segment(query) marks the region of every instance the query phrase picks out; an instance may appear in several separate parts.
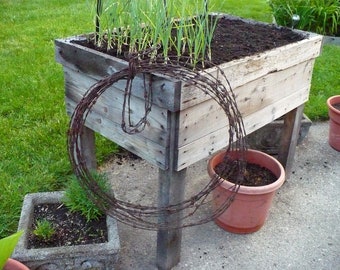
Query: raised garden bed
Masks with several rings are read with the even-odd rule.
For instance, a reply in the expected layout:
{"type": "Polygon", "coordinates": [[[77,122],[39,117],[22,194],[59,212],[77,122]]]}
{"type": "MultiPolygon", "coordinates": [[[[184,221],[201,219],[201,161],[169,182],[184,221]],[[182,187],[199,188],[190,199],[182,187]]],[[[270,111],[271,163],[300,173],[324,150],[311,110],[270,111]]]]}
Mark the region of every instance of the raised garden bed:
{"type": "MultiPolygon", "coordinates": [[[[159,74],[153,74],[153,92],[152,109],[149,115],[147,126],[143,132],[129,137],[121,130],[121,117],[122,105],[125,82],[121,81],[115,84],[101,96],[96,105],[88,116],[85,125],[162,169],[169,169],[169,148],[175,158],[174,169],[178,171],[208,156],[212,153],[226,146],[228,139],[228,135],[225,115],[216,102],[199,90],[187,87],[179,81],[175,81],[159,74]],[[175,141],[169,139],[176,128],[175,141]]],[[[246,132],[250,133],[269,123],[305,103],[308,99],[314,60],[319,55],[321,46],[322,36],[316,34],[294,31],[302,36],[301,40],[282,46],[270,49],[224,63],[219,65],[226,75],[234,91],[239,109],[242,114],[246,132]]],[[[79,36],[56,40],[56,59],[64,67],[66,104],[67,111],[70,115],[89,87],[102,78],[127,67],[128,63],[122,59],[79,45],[75,41],[85,41],[87,36],[79,36]]],[[[137,122],[143,115],[144,110],[143,89],[143,80],[137,76],[134,81],[135,88],[132,99],[132,119],[137,122]]],[[[269,25],[227,16],[230,20],[241,21],[250,26],[249,33],[258,27],[267,27],[269,25]]],[[[217,68],[210,68],[208,72],[217,73],[217,68]]],[[[250,46],[255,40],[248,39],[250,46]]],[[[265,31],[261,30],[263,34],[268,35],[265,31]]]]}

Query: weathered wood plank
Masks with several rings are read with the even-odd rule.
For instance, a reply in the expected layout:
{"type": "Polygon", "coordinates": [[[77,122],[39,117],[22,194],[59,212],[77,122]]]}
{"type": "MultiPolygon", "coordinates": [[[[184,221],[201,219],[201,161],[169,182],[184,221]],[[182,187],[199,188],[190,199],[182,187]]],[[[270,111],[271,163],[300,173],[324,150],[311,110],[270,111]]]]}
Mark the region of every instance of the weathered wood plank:
{"type": "Polygon", "coordinates": [[[278,155],[278,159],[285,168],[286,174],[286,178],[290,177],[292,167],[294,159],[299,132],[301,124],[302,114],[303,116],[304,103],[302,105],[294,109],[286,114],[284,118],[284,127],[281,136],[280,146],[278,155]]]}
{"type": "MultiPolygon", "coordinates": [[[[288,96],[302,91],[302,96],[299,97],[302,104],[306,100],[305,89],[309,87],[314,60],[308,61],[275,73],[271,73],[264,76],[239,87],[234,90],[238,107],[243,117],[245,117],[268,106],[273,106],[273,110],[276,110],[275,102],[279,101],[288,96]]],[[[198,139],[205,136],[210,133],[219,129],[226,124],[226,119],[225,114],[220,106],[213,100],[210,99],[206,101],[181,111],[180,118],[179,146],[181,147],[198,139]]]]}
{"type": "MultiPolygon", "coordinates": [[[[177,170],[180,170],[202,159],[207,157],[213,153],[226,146],[228,141],[228,126],[225,124],[218,130],[212,132],[190,143],[178,148],[178,161],[177,170]]],[[[254,131],[280,117],[286,113],[304,103],[308,100],[309,90],[309,86],[299,91],[298,91],[280,100],[275,103],[247,116],[243,119],[247,135],[248,134],[254,131]]]]}
{"type": "MultiPolygon", "coordinates": [[[[162,169],[167,169],[168,167],[167,161],[165,157],[165,154],[167,147],[163,145],[163,146],[156,143],[143,136],[129,135],[123,132],[121,128],[120,124],[115,123],[110,120],[106,118],[102,118],[102,116],[97,114],[96,111],[91,111],[86,120],[85,126],[86,126],[95,131],[114,142],[142,158],[155,165],[162,169]]],[[[72,110],[72,107],[74,110],[76,103],[71,100],[66,99],[66,103],[68,108],[72,110]]]]}
{"type": "MultiPolygon", "coordinates": [[[[315,58],[320,54],[320,48],[322,40],[322,36],[314,34],[310,34],[310,37],[301,41],[284,46],[252,56],[246,57],[223,64],[219,66],[225,74],[231,85],[232,89],[235,89],[240,86],[245,85],[252,81],[262,77],[267,74],[274,73],[299,64],[315,58]]],[[[183,88],[181,96],[181,110],[196,105],[210,98],[198,89],[191,87],[183,88]]],[[[218,75],[215,67],[206,71],[215,75],[223,81],[222,77],[218,75]]]]}
{"type": "MultiPolygon", "coordinates": [[[[156,263],[159,270],[169,270],[179,263],[180,259],[181,249],[182,229],[159,229],[157,233],[157,254],[156,263]]],[[[158,197],[159,207],[165,207],[169,205],[182,202],[184,199],[186,168],[180,171],[170,170],[159,170],[159,199],[158,197]]],[[[160,222],[165,223],[167,222],[173,226],[180,226],[182,213],[180,213],[164,215],[159,217],[160,222]]]]}
{"type": "MultiPolygon", "coordinates": [[[[72,40],[81,40],[85,38],[85,36],[78,36],[65,39],[57,39],[55,42],[55,49],[56,61],[64,66],[77,72],[82,72],[91,78],[97,80],[101,79],[123,69],[127,68],[128,62],[118,58],[70,42],[72,40]]],[[[180,91],[181,83],[163,75],[155,73],[152,77],[153,99],[153,103],[160,107],[174,111],[178,110],[180,101],[180,91]]],[[[144,80],[142,74],[138,74],[134,79],[134,91],[132,95],[140,98],[144,98],[144,80]]],[[[122,91],[124,91],[125,85],[125,81],[120,81],[116,83],[116,87],[122,91]]]]}
{"type": "MultiPolygon", "coordinates": [[[[120,126],[122,119],[122,112],[124,95],[122,91],[113,86],[104,92],[98,99],[96,105],[91,109],[101,116],[101,119],[106,118],[120,126]]],[[[167,135],[167,110],[161,108],[156,105],[153,105],[147,119],[147,125],[144,130],[140,135],[146,137],[154,142],[164,146],[167,135]]],[[[83,72],[75,72],[71,69],[65,67],[64,70],[66,97],[78,104],[89,87],[93,84],[95,80],[88,78],[83,72]]],[[[132,97],[130,114],[132,122],[136,123],[143,117],[145,112],[144,105],[144,100],[140,99],[136,97],[132,97]]],[[[68,115],[71,115],[75,107],[67,108],[68,115]]]]}
{"type": "Polygon", "coordinates": [[[91,169],[92,170],[96,170],[97,168],[96,154],[95,139],[95,135],[93,130],[87,127],[84,127],[81,133],[80,139],[81,145],[81,149],[83,156],[84,156],[87,168],[91,169]]]}
{"type": "MultiPolygon", "coordinates": [[[[165,155],[167,160],[169,161],[169,168],[166,170],[159,170],[159,181],[158,206],[161,208],[180,203],[184,200],[186,168],[180,171],[175,170],[177,158],[178,138],[179,112],[171,112],[168,117],[169,135],[169,147],[165,155]]],[[[164,224],[168,223],[175,227],[178,227],[179,229],[159,229],[157,233],[157,254],[156,263],[159,270],[170,270],[180,261],[181,247],[182,231],[179,227],[181,226],[181,222],[182,212],[175,213],[165,212],[164,215],[160,215],[158,219],[160,223],[164,224]]]]}

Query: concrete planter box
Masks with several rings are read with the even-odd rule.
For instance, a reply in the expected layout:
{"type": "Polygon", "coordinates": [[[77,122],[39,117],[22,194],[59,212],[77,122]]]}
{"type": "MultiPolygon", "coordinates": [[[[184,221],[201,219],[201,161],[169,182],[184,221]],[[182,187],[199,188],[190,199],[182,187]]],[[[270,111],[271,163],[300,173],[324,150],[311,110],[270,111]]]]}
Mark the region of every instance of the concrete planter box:
{"type": "Polygon", "coordinates": [[[39,193],[29,194],[25,196],[18,228],[20,230],[24,230],[24,234],[21,238],[12,257],[28,266],[32,270],[74,270],[87,269],[98,270],[108,270],[114,269],[113,266],[117,260],[120,247],[116,221],[112,217],[107,217],[108,237],[108,242],[99,244],[84,245],[57,247],[50,248],[28,249],[27,246],[27,234],[31,227],[32,223],[34,206],[43,203],[56,203],[60,202],[64,192],[46,192],[44,193],[39,193]]]}
{"type": "MultiPolygon", "coordinates": [[[[270,123],[248,135],[247,136],[247,142],[250,148],[259,150],[267,153],[273,155],[278,155],[282,131],[284,127],[283,121],[282,119],[278,119],[270,123]]],[[[309,129],[312,124],[311,120],[304,114],[301,121],[301,125],[297,142],[299,145],[307,135],[309,131],[309,129]]]]}
{"type": "Polygon", "coordinates": [[[323,44],[335,45],[340,46],[340,37],[336,36],[324,36],[323,39],[323,44]]]}
{"type": "MultiPolygon", "coordinates": [[[[103,93],[87,117],[85,125],[92,130],[99,133],[153,164],[164,170],[170,167],[179,171],[221,149],[228,144],[228,128],[225,114],[217,103],[201,91],[192,87],[188,88],[179,81],[172,80],[159,74],[153,74],[153,94],[152,109],[149,115],[147,126],[143,132],[132,136],[127,136],[121,129],[121,116],[123,95],[125,86],[125,81],[118,82],[103,93]],[[171,162],[174,166],[169,165],[169,155],[175,158],[171,162]]],[[[315,58],[319,55],[322,41],[322,36],[316,34],[297,31],[306,36],[303,40],[257,54],[221,64],[220,67],[226,75],[236,96],[238,107],[243,117],[246,132],[250,133],[271,122],[308,101],[312,72],[315,58]]],[[[68,114],[72,114],[75,107],[87,90],[97,81],[128,66],[127,62],[118,58],[84,47],[72,41],[87,39],[84,35],[62,39],[55,40],[56,61],[63,65],[65,84],[66,107],[68,114]]],[[[144,113],[143,86],[142,76],[134,79],[135,87],[131,101],[132,107],[131,118],[137,121],[142,118],[144,113]]],[[[213,74],[217,72],[216,68],[212,68],[207,71],[213,74]]],[[[258,22],[246,21],[253,24],[258,22]]]]}

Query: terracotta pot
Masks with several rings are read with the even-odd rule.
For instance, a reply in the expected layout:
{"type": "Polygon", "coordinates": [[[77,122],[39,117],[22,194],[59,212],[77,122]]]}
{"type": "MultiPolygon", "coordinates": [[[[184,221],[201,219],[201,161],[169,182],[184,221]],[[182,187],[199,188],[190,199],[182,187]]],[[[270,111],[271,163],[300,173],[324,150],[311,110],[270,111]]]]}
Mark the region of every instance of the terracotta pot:
{"type": "Polygon", "coordinates": [[[18,261],[15,260],[10,258],[11,259],[8,259],[3,269],[4,270],[28,270],[30,269],[23,264],[18,261]]]}
{"type": "Polygon", "coordinates": [[[330,146],[334,148],[335,150],[340,151],[340,110],[337,109],[332,105],[340,103],[340,95],[336,95],[338,96],[333,96],[328,99],[327,102],[329,117],[330,117],[329,124],[329,142],[330,146]]]}
{"type": "MultiPolygon", "coordinates": [[[[268,215],[271,204],[276,191],[283,183],[285,179],[285,172],[283,166],[274,158],[262,152],[254,150],[247,150],[246,157],[247,162],[257,164],[270,170],[278,178],[274,183],[264,186],[258,186],[254,187],[241,185],[237,194],[236,195],[234,200],[227,210],[215,219],[215,223],[222,228],[230,232],[241,234],[256,232],[263,226],[268,215]]],[[[232,194],[231,190],[234,185],[235,184],[225,180],[222,184],[213,191],[213,195],[214,201],[213,206],[215,210],[225,199],[232,194]]],[[[225,154],[224,151],[216,154],[211,158],[208,164],[208,172],[211,178],[215,174],[214,167],[222,161],[225,154]]],[[[230,157],[234,159],[238,158],[238,152],[231,152],[230,157]]]]}

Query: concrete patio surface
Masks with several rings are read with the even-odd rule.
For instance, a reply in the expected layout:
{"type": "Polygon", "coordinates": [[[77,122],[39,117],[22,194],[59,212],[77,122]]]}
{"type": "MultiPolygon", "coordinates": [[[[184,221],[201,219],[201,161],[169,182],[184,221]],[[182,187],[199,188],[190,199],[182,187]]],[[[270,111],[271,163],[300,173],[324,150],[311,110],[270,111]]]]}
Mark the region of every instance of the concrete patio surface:
{"type": "MultiPolygon", "coordinates": [[[[340,269],[340,153],[331,148],[328,144],[328,122],[319,122],[312,125],[308,134],[302,143],[298,146],[291,176],[279,190],[274,200],[268,220],[262,229],[254,234],[240,235],[229,233],[221,229],[212,222],[201,225],[183,229],[181,261],[173,270],[192,269],[239,269],[246,270],[267,269],[334,270],[340,269]]],[[[156,251],[156,232],[136,229],[120,223],[118,227],[121,244],[120,258],[114,269],[126,270],[139,269],[151,270],[157,269],[155,265],[156,251]]],[[[115,167],[109,163],[103,169],[114,177],[120,174],[125,175],[130,174],[130,178],[136,177],[152,180],[157,177],[158,170],[140,160],[135,160],[132,165],[126,162],[115,167]]],[[[200,177],[207,182],[206,160],[188,168],[188,177],[200,177]]],[[[148,187],[142,186],[146,189],[133,188],[127,192],[142,197],[152,193],[148,187]]]]}

